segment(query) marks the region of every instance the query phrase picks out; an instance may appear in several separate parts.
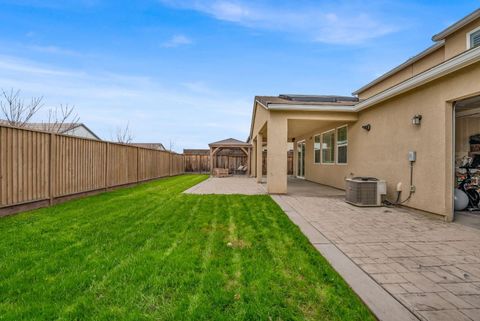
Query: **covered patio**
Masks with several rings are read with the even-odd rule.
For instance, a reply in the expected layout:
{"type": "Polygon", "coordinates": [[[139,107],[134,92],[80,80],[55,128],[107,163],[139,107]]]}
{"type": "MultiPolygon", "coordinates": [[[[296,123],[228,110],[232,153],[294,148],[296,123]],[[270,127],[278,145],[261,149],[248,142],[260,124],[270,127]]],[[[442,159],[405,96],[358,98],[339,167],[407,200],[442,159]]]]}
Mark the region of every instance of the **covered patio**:
{"type": "MultiPolygon", "coordinates": [[[[256,97],[254,108],[252,125],[249,140],[252,144],[252,155],[250,165],[251,169],[251,176],[256,178],[257,182],[266,181],[267,192],[273,194],[285,194],[289,192],[287,161],[288,142],[294,142],[293,175],[299,177],[304,177],[306,172],[308,173],[311,165],[304,159],[312,159],[313,148],[306,148],[306,146],[313,146],[313,137],[320,128],[337,127],[358,121],[357,113],[351,112],[351,107],[355,102],[346,97],[326,96],[292,96],[281,95],[280,97],[256,97]],[[267,154],[267,171],[266,178],[262,174],[263,170],[262,153],[266,148],[267,154]]],[[[340,180],[345,179],[341,176],[340,180]]]]}
{"type": "MultiPolygon", "coordinates": [[[[344,202],[344,192],[334,188],[290,177],[288,181],[288,195],[272,195],[273,199],[302,231],[312,244],[342,276],[376,315],[380,320],[473,320],[480,315],[480,231],[457,223],[446,223],[433,216],[403,208],[388,208],[384,207],[366,208],[352,206],[344,202]]],[[[232,177],[206,181],[185,192],[196,194],[244,194],[245,189],[250,194],[258,194],[253,188],[264,187],[265,183],[257,184],[255,178],[240,178],[232,177]]]]}

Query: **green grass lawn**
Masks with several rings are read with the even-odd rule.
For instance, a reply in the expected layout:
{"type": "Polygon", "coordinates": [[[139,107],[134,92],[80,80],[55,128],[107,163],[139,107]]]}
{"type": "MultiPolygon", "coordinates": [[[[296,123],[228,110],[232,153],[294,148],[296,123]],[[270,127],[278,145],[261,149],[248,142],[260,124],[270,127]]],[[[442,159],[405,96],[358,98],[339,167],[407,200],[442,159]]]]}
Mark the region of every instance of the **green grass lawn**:
{"type": "Polygon", "coordinates": [[[374,320],[372,314],[274,202],[267,196],[186,195],[181,192],[207,178],[199,175],[185,175],[144,184],[139,186],[72,201],[59,205],[0,219],[0,320],[374,320]]]}

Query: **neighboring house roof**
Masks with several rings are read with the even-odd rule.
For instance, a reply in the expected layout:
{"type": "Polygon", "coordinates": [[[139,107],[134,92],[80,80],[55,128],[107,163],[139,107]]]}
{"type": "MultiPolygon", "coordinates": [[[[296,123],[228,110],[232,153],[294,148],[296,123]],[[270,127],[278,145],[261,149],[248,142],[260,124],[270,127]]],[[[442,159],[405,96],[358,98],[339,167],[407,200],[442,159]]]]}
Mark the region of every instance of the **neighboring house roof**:
{"type": "MultiPolygon", "coordinates": [[[[69,132],[74,131],[77,127],[82,127],[94,137],[99,140],[102,139],[98,136],[83,123],[65,123],[61,124],[47,123],[25,123],[24,127],[32,130],[52,132],[56,133],[61,134],[69,135],[69,132]]],[[[8,121],[0,120],[0,124],[4,124],[9,125],[8,121]]]]}
{"type": "Polygon", "coordinates": [[[210,150],[208,149],[184,149],[183,152],[183,154],[188,155],[208,155],[210,154],[210,150]]]}
{"type": "Polygon", "coordinates": [[[252,145],[250,144],[233,138],[229,138],[227,139],[215,142],[209,144],[210,147],[216,147],[220,146],[225,147],[248,147],[252,145]]]}
{"type": "Polygon", "coordinates": [[[465,26],[476,19],[480,17],[480,9],[478,9],[473,12],[462,19],[451,25],[439,33],[433,36],[432,39],[434,41],[439,41],[444,39],[450,35],[451,34],[465,26]]]}
{"type": "Polygon", "coordinates": [[[426,49],[420,53],[410,58],[406,61],[400,65],[394,68],[360,88],[353,92],[352,95],[356,95],[377,84],[401,70],[410,65],[418,61],[429,54],[435,51],[445,45],[443,40],[426,49]]]}
{"type": "Polygon", "coordinates": [[[162,143],[129,143],[129,145],[133,145],[134,146],[146,148],[158,150],[167,151],[162,143]]]}

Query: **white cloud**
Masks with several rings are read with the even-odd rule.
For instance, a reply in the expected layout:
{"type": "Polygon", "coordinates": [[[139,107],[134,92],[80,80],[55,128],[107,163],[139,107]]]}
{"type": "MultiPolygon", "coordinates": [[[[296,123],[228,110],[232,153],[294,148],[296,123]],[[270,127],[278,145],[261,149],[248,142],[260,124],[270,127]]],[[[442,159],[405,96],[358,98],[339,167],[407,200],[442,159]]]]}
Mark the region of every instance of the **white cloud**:
{"type": "Polygon", "coordinates": [[[164,42],[162,46],[168,48],[174,48],[179,46],[192,44],[193,42],[190,38],[184,35],[174,35],[172,38],[165,42],[164,42]]]}
{"type": "Polygon", "coordinates": [[[190,91],[194,93],[210,95],[215,94],[215,91],[202,81],[189,81],[191,82],[186,82],[182,83],[183,86],[190,91]]]}
{"type": "Polygon", "coordinates": [[[78,52],[68,49],[62,48],[57,46],[45,45],[47,46],[41,45],[29,45],[25,47],[28,48],[26,49],[33,50],[39,52],[51,54],[61,55],[72,56],[82,56],[82,54],[78,52]]]}
{"type": "Polygon", "coordinates": [[[250,19],[252,17],[252,13],[249,8],[242,5],[225,1],[217,1],[211,3],[211,7],[205,7],[206,11],[212,14],[218,18],[223,20],[236,21],[240,22],[246,19],[250,19]]]}
{"type": "Polygon", "coordinates": [[[209,0],[160,0],[163,4],[182,9],[194,10],[211,16],[219,20],[227,21],[251,28],[284,32],[316,42],[339,44],[358,44],[377,37],[396,31],[392,24],[383,21],[381,12],[376,14],[367,11],[365,3],[352,3],[345,5],[339,3],[335,6],[328,3],[299,1],[290,7],[282,6],[276,2],[269,3],[261,1],[209,0]]]}
{"type": "MultiPolygon", "coordinates": [[[[29,60],[0,55],[0,88],[8,89],[13,88],[22,90],[22,95],[26,98],[33,96],[44,96],[46,108],[63,103],[74,105],[82,121],[104,139],[109,139],[117,126],[124,126],[128,121],[136,140],[167,143],[171,140],[175,141],[177,150],[184,148],[206,147],[209,142],[229,136],[245,139],[248,134],[251,108],[251,101],[243,99],[239,94],[217,90],[199,81],[185,81],[176,85],[167,80],[163,81],[136,75],[59,68],[54,65],[42,64],[29,60]],[[222,124],[221,128],[214,124],[222,124]]],[[[40,117],[46,117],[43,113],[40,117]]]]}

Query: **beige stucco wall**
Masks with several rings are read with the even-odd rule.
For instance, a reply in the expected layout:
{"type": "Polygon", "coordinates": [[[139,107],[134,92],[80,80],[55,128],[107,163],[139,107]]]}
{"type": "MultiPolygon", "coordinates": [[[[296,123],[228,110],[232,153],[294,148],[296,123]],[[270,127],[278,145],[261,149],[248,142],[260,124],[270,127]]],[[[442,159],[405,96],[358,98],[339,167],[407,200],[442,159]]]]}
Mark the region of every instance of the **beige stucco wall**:
{"type": "Polygon", "coordinates": [[[440,48],[436,50],[428,55],[417,61],[412,65],[412,76],[416,75],[433,67],[443,62],[445,59],[444,47],[440,47],[440,48]]]}
{"type": "Polygon", "coordinates": [[[415,62],[398,71],[394,74],[380,82],[358,94],[359,99],[366,99],[393,86],[406,80],[430,68],[443,62],[445,56],[444,51],[444,47],[437,48],[438,49],[415,62]]]}
{"type": "MultiPolygon", "coordinates": [[[[336,126],[329,125],[325,128],[320,121],[318,130],[296,138],[296,142],[305,138],[307,142],[306,161],[306,179],[344,189],[344,178],[350,176],[373,176],[387,180],[389,199],[395,199],[395,188],[398,181],[403,183],[403,199],[408,195],[409,185],[409,163],[407,159],[408,151],[413,150],[417,152],[417,161],[414,166],[414,183],[417,191],[406,205],[418,209],[447,216],[451,214],[453,173],[452,166],[452,101],[480,93],[480,62],[438,80],[359,113],[357,121],[349,125],[348,165],[323,165],[313,164],[313,134],[323,132],[336,126]],[[413,126],[410,119],[416,114],[422,114],[423,118],[421,126],[413,126]],[[372,128],[369,133],[360,127],[365,124],[371,124],[372,128]]],[[[345,123],[340,121],[336,125],[345,123]]]]}
{"type": "Polygon", "coordinates": [[[480,19],[478,19],[470,23],[448,36],[445,40],[445,59],[449,59],[463,52],[468,48],[466,48],[467,42],[467,33],[476,28],[480,26],[480,19]]]}
{"type": "Polygon", "coordinates": [[[357,94],[361,100],[372,96],[393,86],[413,76],[431,68],[436,65],[457,55],[467,50],[467,33],[480,26],[480,19],[477,19],[445,38],[445,45],[417,61],[405,67],[389,77],[357,94]]]}

